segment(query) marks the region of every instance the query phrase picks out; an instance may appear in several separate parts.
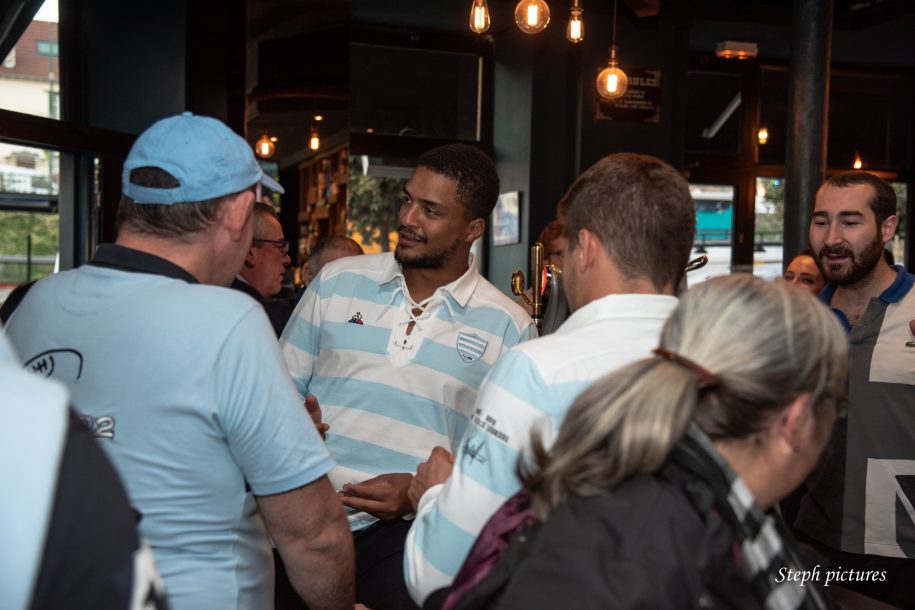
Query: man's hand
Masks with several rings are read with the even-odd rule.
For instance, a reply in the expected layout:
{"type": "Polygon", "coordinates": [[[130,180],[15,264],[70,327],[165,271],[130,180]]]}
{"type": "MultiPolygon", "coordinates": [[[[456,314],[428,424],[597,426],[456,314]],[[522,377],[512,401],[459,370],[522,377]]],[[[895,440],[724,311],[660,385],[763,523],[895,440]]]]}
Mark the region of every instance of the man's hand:
{"type": "Polygon", "coordinates": [[[407,495],[413,475],[406,473],[382,474],[374,478],[358,483],[344,484],[339,495],[345,505],[371,514],[383,521],[391,521],[411,512],[411,505],[407,495]]]}
{"type": "Polygon", "coordinates": [[[327,424],[322,422],[322,412],[316,396],[311,394],[306,397],[304,405],[307,411],[315,424],[316,428],[322,439],[326,440],[326,433],[330,426],[327,424]]]}
{"type": "Polygon", "coordinates": [[[439,446],[435,446],[432,451],[428,460],[418,466],[416,474],[413,479],[408,492],[408,496],[415,513],[421,498],[427,489],[435,485],[443,483],[449,478],[453,469],[455,459],[453,454],[439,446]]]}

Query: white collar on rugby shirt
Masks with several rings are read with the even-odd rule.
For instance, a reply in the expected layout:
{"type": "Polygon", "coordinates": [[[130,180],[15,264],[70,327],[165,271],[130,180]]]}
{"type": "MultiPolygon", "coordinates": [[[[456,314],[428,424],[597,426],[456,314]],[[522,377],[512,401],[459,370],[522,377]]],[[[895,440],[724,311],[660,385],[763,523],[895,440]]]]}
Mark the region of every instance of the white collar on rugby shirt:
{"type": "Polygon", "coordinates": [[[599,320],[611,318],[635,318],[658,317],[666,319],[678,303],[677,297],[657,294],[610,294],[590,302],[577,310],[556,330],[556,334],[569,332],[591,324],[599,320]]]}
{"type": "MultiPolygon", "coordinates": [[[[480,280],[480,275],[477,269],[474,255],[470,254],[468,260],[468,270],[458,278],[448,284],[437,289],[436,294],[443,292],[449,294],[456,303],[462,308],[466,307],[480,280]]],[[[378,280],[378,285],[382,285],[396,279],[406,295],[408,293],[401,267],[392,253],[378,280]]],[[[396,290],[391,298],[396,295],[396,290]]]]}

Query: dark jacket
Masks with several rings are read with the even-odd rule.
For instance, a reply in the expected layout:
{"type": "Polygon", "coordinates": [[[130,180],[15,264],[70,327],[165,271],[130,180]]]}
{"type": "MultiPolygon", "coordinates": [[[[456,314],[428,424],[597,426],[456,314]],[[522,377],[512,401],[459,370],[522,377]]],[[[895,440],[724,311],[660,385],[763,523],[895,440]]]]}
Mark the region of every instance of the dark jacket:
{"type": "Polygon", "coordinates": [[[617,486],[613,491],[590,497],[573,497],[554,511],[535,535],[528,556],[515,570],[499,604],[500,608],[652,609],[725,608],[755,609],[760,607],[735,564],[736,553],[728,527],[712,509],[712,494],[703,484],[692,480],[679,468],[668,463],[660,474],[636,476],[617,486]]]}
{"type": "Polygon", "coordinates": [[[235,277],[230,287],[237,290],[244,292],[256,300],[264,309],[278,338],[281,334],[293,310],[293,302],[288,299],[273,299],[268,301],[251,285],[235,277]]]}

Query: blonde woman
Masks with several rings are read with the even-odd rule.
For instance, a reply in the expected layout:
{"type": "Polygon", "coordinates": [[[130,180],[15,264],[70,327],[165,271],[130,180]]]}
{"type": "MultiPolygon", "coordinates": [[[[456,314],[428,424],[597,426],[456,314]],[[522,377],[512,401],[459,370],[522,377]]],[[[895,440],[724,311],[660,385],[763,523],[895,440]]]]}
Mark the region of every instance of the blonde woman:
{"type": "Polygon", "coordinates": [[[847,341],[835,317],[807,292],[741,275],[713,279],[689,290],[666,324],[655,357],[644,359],[603,378],[582,393],[571,408],[551,448],[534,434],[534,463],[521,471],[536,520],[543,523],[521,552],[516,538],[494,573],[511,574],[499,594],[455,607],[547,608],[704,608],[719,607],[785,609],[826,607],[814,583],[788,580],[801,567],[780,525],[767,511],[801,482],[813,468],[840,413],[846,375],[847,341]]]}

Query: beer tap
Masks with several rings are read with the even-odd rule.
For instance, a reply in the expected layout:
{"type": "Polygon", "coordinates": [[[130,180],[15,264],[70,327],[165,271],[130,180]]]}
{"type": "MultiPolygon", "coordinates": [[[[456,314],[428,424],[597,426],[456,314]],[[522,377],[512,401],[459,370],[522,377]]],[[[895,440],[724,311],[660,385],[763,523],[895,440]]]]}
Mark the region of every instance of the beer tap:
{"type": "Polygon", "coordinates": [[[524,273],[520,270],[515,270],[512,275],[511,282],[512,292],[531,307],[531,317],[537,327],[538,331],[542,329],[543,315],[543,302],[542,297],[544,277],[544,254],[545,250],[543,244],[536,242],[531,249],[530,266],[529,274],[531,293],[530,298],[524,291],[524,273]]]}

